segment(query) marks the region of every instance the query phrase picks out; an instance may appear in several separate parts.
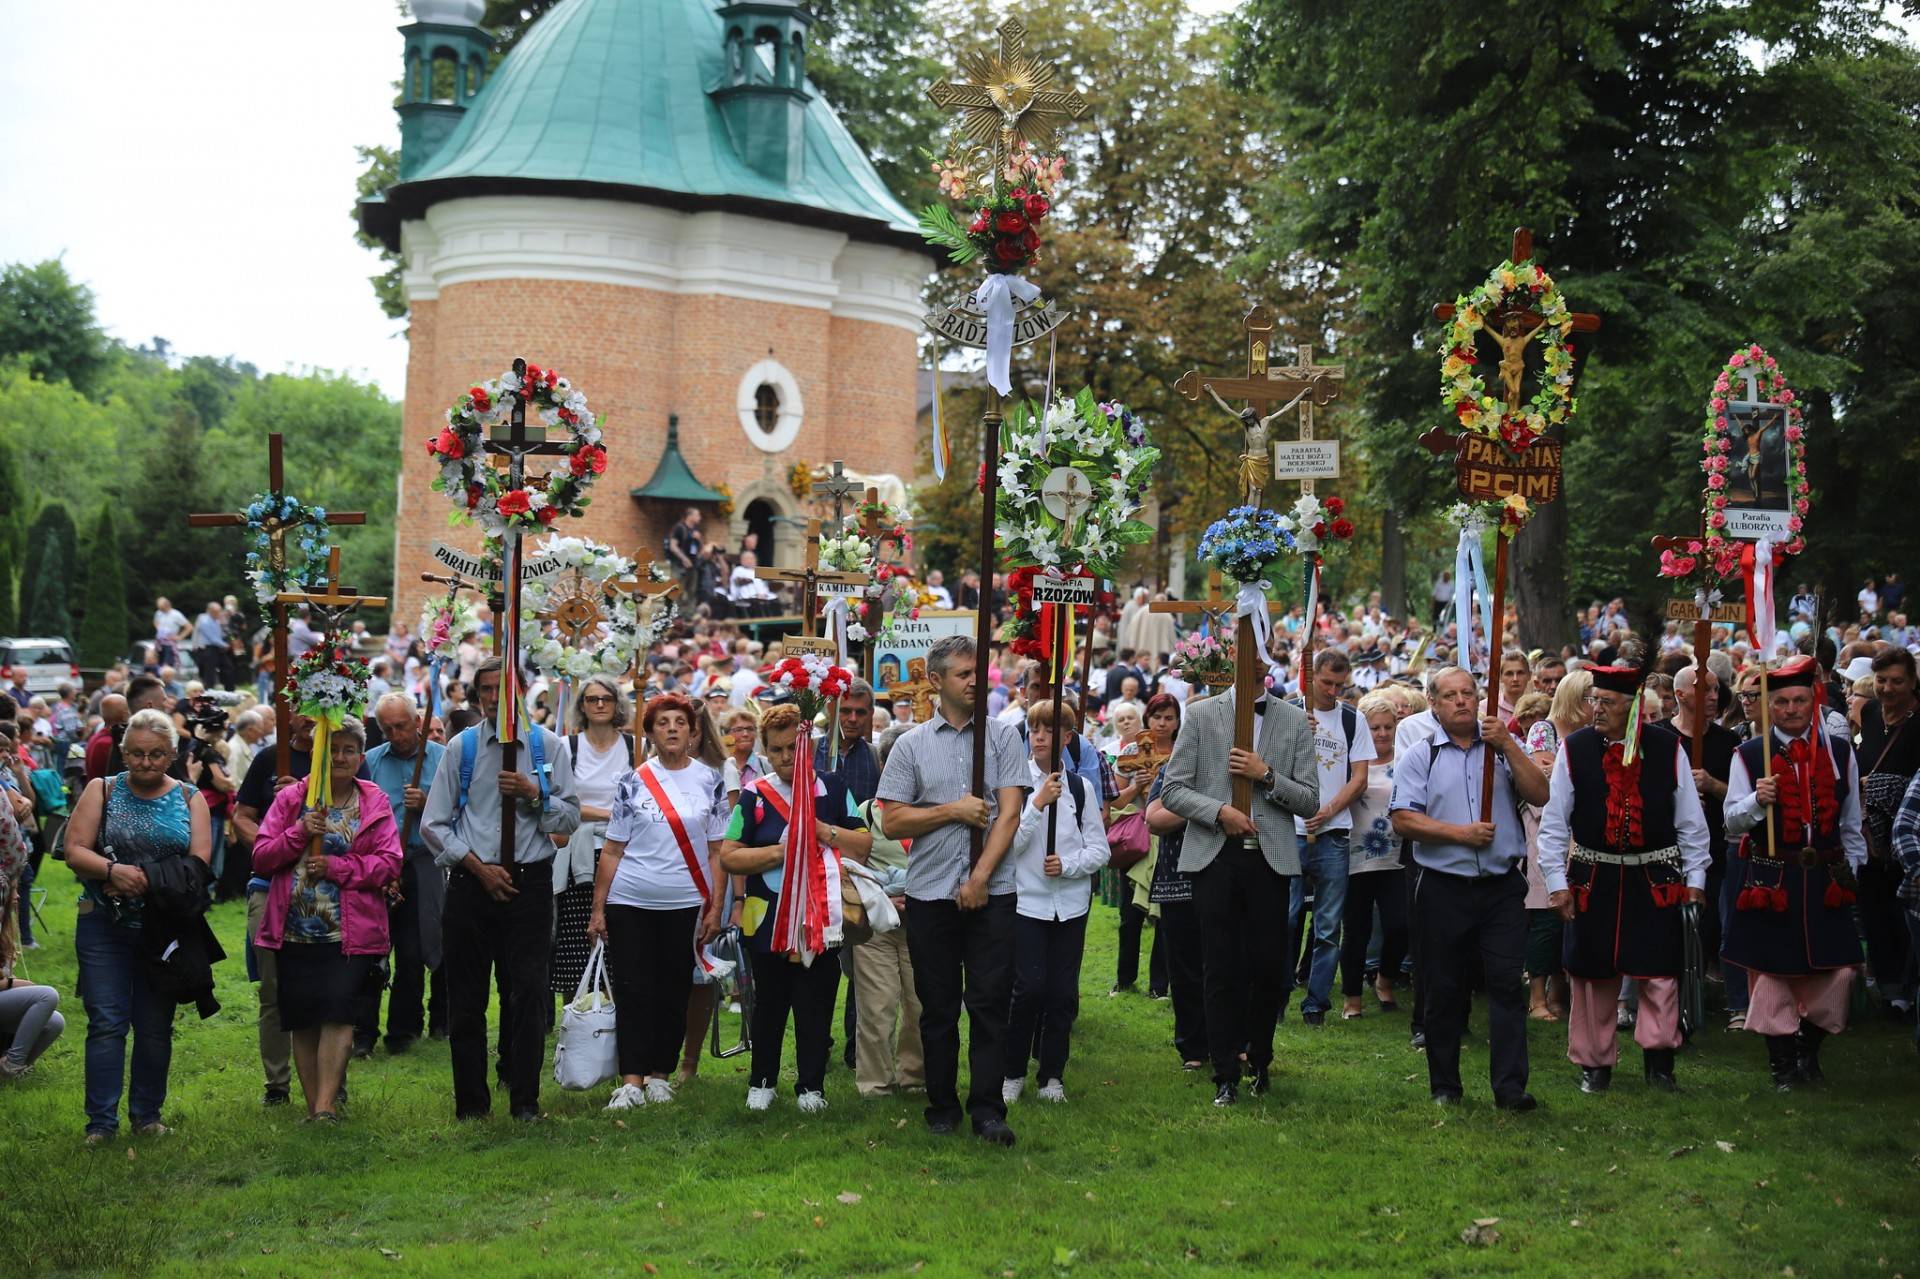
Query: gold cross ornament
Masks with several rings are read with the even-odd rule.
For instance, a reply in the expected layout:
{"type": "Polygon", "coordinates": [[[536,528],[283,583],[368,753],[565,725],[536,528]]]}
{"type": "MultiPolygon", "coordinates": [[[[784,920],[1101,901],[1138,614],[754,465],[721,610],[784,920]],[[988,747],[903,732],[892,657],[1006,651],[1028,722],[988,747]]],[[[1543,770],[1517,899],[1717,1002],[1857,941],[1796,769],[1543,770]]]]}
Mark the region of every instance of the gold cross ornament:
{"type": "Polygon", "coordinates": [[[1061,125],[1084,114],[1089,104],[1076,89],[1053,90],[1056,68],[1026,52],[1026,27],[1020,19],[1011,16],[998,27],[999,42],[996,51],[960,53],[958,73],[965,80],[958,84],[943,78],[928,89],[929,98],[941,109],[962,111],[961,131],[966,138],[995,154],[995,190],[1011,154],[1020,142],[1036,147],[1049,143],[1061,125]]]}

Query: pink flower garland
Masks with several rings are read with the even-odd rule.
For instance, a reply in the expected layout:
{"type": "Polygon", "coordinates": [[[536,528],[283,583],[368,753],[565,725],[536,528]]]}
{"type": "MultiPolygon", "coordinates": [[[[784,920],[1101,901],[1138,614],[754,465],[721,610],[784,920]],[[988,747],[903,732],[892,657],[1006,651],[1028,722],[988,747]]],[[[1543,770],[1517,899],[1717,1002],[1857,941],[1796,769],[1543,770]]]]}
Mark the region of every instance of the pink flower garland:
{"type": "Polygon", "coordinates": [[[1662,553],[1659,572],[1665,577],[1682,578],[1701,573],[1711,582],[1739,574],[1741,542],[1724,537],[1727,477],[1733,445],[1727,413],[1729,401],[1743,391],[1744,372],[1756,373],[1756,385],[1766,402],[1787,406],[1787,435],[1793,503],[1788,523],[1793,539],[1776,547],[1782,555],[1795,555],[1804,550],[1803,523],[1811,505],[1805,455],[1803,414],[1797,397],[1778,368],[1777,361],[1756,343],[1733,353],[1714,381],[1703,430],[1701,469],[1706,475],[1703,505],[1703,538],[1689,542],[1684,554],[1669,550],[1662,553]]]}

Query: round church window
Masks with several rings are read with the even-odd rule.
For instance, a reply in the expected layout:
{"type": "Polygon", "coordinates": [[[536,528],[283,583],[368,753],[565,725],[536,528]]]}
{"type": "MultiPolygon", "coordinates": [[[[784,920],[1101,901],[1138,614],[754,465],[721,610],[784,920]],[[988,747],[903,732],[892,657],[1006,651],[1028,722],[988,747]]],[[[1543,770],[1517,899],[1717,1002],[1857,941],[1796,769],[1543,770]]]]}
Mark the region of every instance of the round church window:
{"type": "Polygon", "coordinates": [[[761,383],[755,391],[755,421],[760,430],[769,435],[774,433],[779,423],[780,396],[777,389],[771,383],[761,383]]]}
{"type": "Polygon", "coordinates": [[[751,445],[765,453],[780,454],[792,447],[799,433],[804,415],[804,406],[800,388],[792,373],[775,359],[765,358],[746,370],[738,386],[736,404],[741,427],[751,445]]]}

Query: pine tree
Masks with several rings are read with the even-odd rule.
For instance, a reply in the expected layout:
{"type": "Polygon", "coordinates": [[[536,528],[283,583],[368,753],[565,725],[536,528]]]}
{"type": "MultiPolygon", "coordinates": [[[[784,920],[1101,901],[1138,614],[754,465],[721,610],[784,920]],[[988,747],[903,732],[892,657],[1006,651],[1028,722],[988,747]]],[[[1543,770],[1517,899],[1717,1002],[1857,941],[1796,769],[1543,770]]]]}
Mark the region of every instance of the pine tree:
{"type": "Polygon", "coordinates": [[[78,640],[81,662],[97,668],[111,665],[122,654],[132,635],[127,607],[119,538],[111,502],[103,504],[89,531],[85,552],[84,614],[78,640]]]}
{"type": "Polygon", "coordinates": [[[15,609],[15,598],[22,547],[20,510],[23,497],[17,461],[11,444],[0,438],[0,635],[12,635],[18,628],[18,615],[15,609]]]}
{"type": "Polygon", "coordinates": [[[35,518],[25,540],[25,552],[19,561],[30,569],[20,588],[19,625],[29,634],[67,639],[73,629],[69,605],[76,555],[77,534],[72,518],[63,503],[48,503],[35,518]]]}

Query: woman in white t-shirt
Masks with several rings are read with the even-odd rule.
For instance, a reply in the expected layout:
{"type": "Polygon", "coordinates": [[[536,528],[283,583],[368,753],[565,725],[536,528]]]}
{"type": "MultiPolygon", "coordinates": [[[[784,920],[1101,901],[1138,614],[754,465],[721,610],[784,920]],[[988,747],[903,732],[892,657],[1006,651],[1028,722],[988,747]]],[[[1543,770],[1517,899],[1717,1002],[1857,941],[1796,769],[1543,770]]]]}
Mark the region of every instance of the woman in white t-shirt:
{"type": "Polygon", "coordinates": [[[1349,810],[1353,822],[1349,844],[1348,886],[1342,925],[1341,970],[1344,1020],[1362,1016],[1366,962],[1376,906],[1383,925],[1378,969],[1373,978],[1374,992],[1382,1011],[1396,1011],[1395,981],[1409,946],[1408,908],[1401,840],[1392,827],[1389,812],[1393,786],[1395,735],[1399,721],[1398,704],[1392,697],[1376,692],[1363,697],[1355,709],[1374,747],[1375,757],[1369,766],[1367,787],[1349,810]]]}
{"type": "Polygon", "coordinates": [[[618,784],[635,766],[635,742],[625,730],[631,712],[613,677],[595,674],[580,682],[569,715],[565,743],[581,808],[581,824],[570,837],[556,837],[563,850],[554,858],[552,888],[555,896],[556,922],[550,973],[550,990],[569,999],[577,989],[592,948],[586,936],[592,910],[596,869],[618,784]]]}
{"type": "Polygon", "coordinates": [[[641,725],[653,748],[653,758],[621,778],[616,790],[597,871],[588,938],[607,941],[607,968],[617,1008],[616,1037],[622,1079],[607,1107],[616,1110],[673,1100],[670,1078],[683,1041],[694,950],[717,934],[719,899],[711,890],[720,876],[719,853],[727,813],[720,772],[694,758],[696,706],[677,694],[664,694],[647,701],[641,725]]]}

